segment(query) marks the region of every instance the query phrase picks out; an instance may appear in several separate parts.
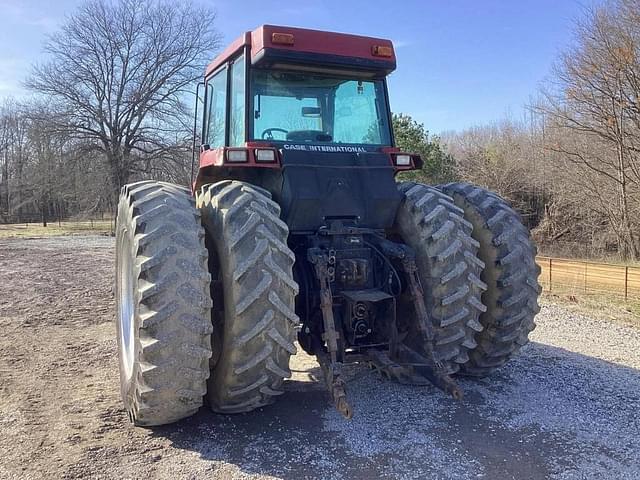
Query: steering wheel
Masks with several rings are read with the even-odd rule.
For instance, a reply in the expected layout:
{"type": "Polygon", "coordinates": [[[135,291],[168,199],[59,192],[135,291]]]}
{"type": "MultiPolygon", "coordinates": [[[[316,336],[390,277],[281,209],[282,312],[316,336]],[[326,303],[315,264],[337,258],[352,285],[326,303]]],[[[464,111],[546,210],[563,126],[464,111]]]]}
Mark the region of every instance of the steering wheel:
{"type": "Polygon", "coordinates": [[[270,140],[274,140],[273,133],[274,132],[280,132],[285,134],[285,137],[288,132],[289,131],[281,128],[268,128],[263,131],[261,135],[262,139],[270,140]]]}

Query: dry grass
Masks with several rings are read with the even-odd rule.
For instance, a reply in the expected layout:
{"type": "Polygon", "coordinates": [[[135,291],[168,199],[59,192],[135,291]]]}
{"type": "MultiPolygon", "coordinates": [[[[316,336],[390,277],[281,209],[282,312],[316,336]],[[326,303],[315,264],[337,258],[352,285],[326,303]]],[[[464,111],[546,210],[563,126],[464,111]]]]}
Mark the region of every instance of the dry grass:
{"type": "Polygon", "coordinates": [[[581,294],[577,295],[569,293],[555,293],[544,292],[542,296],[542,300],[551,303],[559,304],[571,311],[588,315],[596,315],[602,318],[633,327],[640,328],[640,299],[633,298],[625,301],[619,297],[599,293],[597,294],[581,294]]]}
{"type": "MultiPolygon", "coordinates": [[[[543,293],[543,301],[561,304],[569,310],[590,315],[597,314],[602,317],[624,324],[640,328],[640,298],[631,298],[625,302],[622,298],[602,293],[579,293],[578,289],[566,288],[563,290],[543,293]]],[[[40,224],[22,224],[0,225],[0,239],[15,238],[35,238],[62,235],[84,235],[88,234],[107,235],[113,235],[113,220],[82,221],[54,222],[45,227],[40,224]]],[[[555,290],[560,286],[554,285],[555,290]]]]}
{"type": "Polygon", "coordinates": [[[88,234],[109,235],[113,234],[113,220],[95,220],[93,221],[64,221],[59,224],[56,222],[49,223],[46,228],[41,224],[18,224],[0,225],[0,239],[13,238],[33,238],[62,235],[84,235],[88,234]]]}

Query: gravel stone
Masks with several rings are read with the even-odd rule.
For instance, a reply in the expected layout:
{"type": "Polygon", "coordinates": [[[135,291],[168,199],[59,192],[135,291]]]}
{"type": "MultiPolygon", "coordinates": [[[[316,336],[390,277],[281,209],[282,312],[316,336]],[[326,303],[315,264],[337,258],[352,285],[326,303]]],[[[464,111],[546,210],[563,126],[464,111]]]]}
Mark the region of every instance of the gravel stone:
{"type": "Polygon", "coordinates": [[[231,416],[216,415],[204,409],[184,422],[151,430],[131,427],[126,417],[119,396],[113,291],[114,240],[109,237],[54,237],[42,239],[0,240],[0,479],[81,478],[109,479],[114,478],[325,479],[630,479],[640,479],[640,329],[604,320],[606,315],[573,313],[558,305],[546,303],[537,318],[537,327],[521,354],[491,376],[482,380],[458,379],[466,397],[459,403],[434,388],[396,385],[363,367],[348,368],[348,394],[356,413],[351,421],[344,420],[330,405],[315,360],[301,353],[292,358],[293,377],[285,383],[286,392],[275,405],[247,414],[231,416]]]}

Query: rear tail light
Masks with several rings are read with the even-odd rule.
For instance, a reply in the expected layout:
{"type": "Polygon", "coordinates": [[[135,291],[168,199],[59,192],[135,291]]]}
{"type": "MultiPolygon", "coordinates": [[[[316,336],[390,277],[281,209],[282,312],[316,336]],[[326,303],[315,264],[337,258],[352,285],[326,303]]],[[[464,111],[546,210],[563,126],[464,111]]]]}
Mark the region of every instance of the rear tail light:
{"type": "Polygon", "coordinates": [[[411,155],[407,154],[395,154],[397,155],[393,155],[394,162],[396,166],[411,166],[411,155]]]}
{"type": "Polygon", "coordinates": [[[245,149],[236,149],[232,150],[227,150],[226,161],[234,163],[240,163],[248,161],[248,151],[245,149]]]}
{"type": "Polygon", "coordinates": [[[393,48],[389,46],[375,45],[373,45],[371,51],[373,56],[383,57],[387,58],[392,57],[393,52],[393,48]]]}
{"type": "Polygon", "coordinates": [[[256,162],[265,163],[272,163],[276,161],[276,154],[275,150],[271,149],[255,149],[255,158],[256,162]]]}
{"type": "Polygon", "coordinates": [[[273,44],[286,45],[294,45],[294,36],[293,34],[274,32],[272,34],[271,40],[273,44]]]}

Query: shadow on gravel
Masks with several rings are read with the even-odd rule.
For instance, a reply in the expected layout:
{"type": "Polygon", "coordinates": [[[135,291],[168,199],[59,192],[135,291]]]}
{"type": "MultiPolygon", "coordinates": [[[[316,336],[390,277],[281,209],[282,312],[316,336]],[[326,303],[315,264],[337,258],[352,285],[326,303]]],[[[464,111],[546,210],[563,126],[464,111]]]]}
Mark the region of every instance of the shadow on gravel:
{"type": "Polygon", "coordinates": [[[376,374],[360,370],[348,386],[348,393],[356,412],[351,422],[345,420],[330,407],[327,393],[316,383],[287,381],[287,393],[273,406],[243,415],[222,416],[203,410],[197,415],[174,426],[155,429],[153,434],[169,439],[176,448],[197,452],[204,459],[236,465],[241,472],[289,479],[316,478],[370,479],[379,477],[404,478],[512,478],[543,479],[561,473],[567,478],[635,478],[640,466],[635,454],[640,447],[636,414],[640,389],[640,373],[634,369],[538,343],[530,343],[519,356],[487,380],[458,379],[467,397],[458,403],[432,387],[408,387],[381,380],[376,374]]]}

